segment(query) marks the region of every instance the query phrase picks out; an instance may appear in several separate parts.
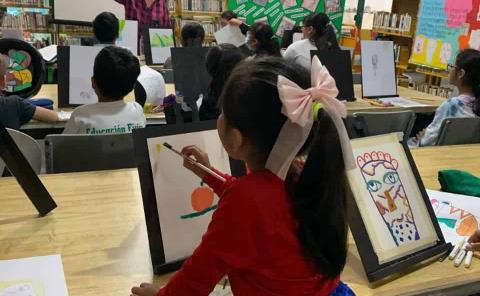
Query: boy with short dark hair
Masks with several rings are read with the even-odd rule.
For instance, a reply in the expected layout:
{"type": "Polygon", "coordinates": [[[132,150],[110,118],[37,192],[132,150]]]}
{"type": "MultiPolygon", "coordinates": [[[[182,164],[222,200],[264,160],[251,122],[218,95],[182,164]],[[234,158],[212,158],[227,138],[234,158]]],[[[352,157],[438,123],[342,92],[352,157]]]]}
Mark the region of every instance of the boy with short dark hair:
{"type": "Polygon", "coordinates": [[[129,133],[136,128],[142,128],[146,126],[146,120],[143,112],[143,108],[136,102],[124,102],[123,98],[132,91],[140,73],[140,67],[138,59],[127,49],[113,46],[109,46],[102,49],[95,59],[94,70],[94,74],[92,78],[92,85],[99,99],[99,103],[78,107],[72,114],[63,133],[66,134],[114,134],[129,133]]]}
{"type": "Polygon", "coordinates": [[[103,47],[111,45],[115,45],[116,40],[119,35],[119,21],[117,17],[113,13],[107,12],[102,12],[94,19],[93,24],[93,28],[94,34],[99,43],[95,46],[103,46],[103,47]]]}
{"type": "MultiPolygon", "coordinates": [[[[47,122],[55,122],[59,120],[58,115],[56,112],[43,108],[35,106],[17,96],[13,96],[3,97],[0,92],[0,122],[6,127],[14,129],[20,129],[21,126],[27,123],[32,119],[47,122]]],[[[0,90],[5,89],[5,75],[7,71],[7,62],[0,56],[0,90]]]]}

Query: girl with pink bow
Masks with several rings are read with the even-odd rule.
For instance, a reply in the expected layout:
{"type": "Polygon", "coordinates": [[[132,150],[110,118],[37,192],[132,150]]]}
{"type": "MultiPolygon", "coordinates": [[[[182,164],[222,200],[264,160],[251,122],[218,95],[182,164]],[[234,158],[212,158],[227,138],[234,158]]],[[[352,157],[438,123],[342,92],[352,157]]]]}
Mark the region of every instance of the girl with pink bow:
{"type": "MultiPolygon", "coordinates": [[[[346,200],[349,189],[345,170],[353,167],[353,157],[349,141],[341,118],[346,116],[345,106],[335,98],[338,93],[334,80],[316,58],[313,63],[311,78],[304,68],[279,58],[270,57],[243,62],[235,68],[225,86],[221,98],[221,114],[218,120],[218,132],[225,149],[232,158],[243,160],[252,173],[238,179],[222,174],[227,182],[223,182],[186,162],[185,166],[194,172],[220,196],[219,204],[206,233],[194,253],[164,288],[160,289],[146,283],[132,289],[132,293],[138,295],[208,295],[222,278],[227,274],[234,296],[308,295],[312,296],[355,295],[348,287],[340,282],[339,277],[346,263],[348,230],[346,218],[346,200]]],[[[214,170],[211,166],[207,155],[195,146],[184,147],[182,152],[214,170]]]]}

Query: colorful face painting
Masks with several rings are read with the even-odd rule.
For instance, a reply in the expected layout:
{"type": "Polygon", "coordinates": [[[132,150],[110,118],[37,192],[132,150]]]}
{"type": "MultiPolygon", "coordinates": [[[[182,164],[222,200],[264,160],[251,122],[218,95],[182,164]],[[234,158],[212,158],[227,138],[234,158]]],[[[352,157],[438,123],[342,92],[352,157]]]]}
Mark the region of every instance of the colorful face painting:
{"type": "Polygon", "coordinates": [[[406,195],[402,182],[399,177],[398,170],[399,164],[397,160],[392,158],[390,154],[382,152],[371,152],[357,157],[357,163],[368,191],[376,206],[396,245],[399,246],[406,243],[420,239],[419,233],[413,216],[408,197],[406,195]]]}
{"type": "Polygon", "coordinates": [[[8,63],[8,68],[7,72],[5,76],[6,82],[6,91],[12,93],[18,92],[31,87],[32,85],[33,77],[32,72],[30,68],[31,64],[31,56],[25,51],[18,51],[13,49],[8,51],[8,55],[4,55],[4,57],[8,63]]]}
{"type": "Polygon", "coordinates": [[[191,202],[192,208],[195,212],[187,214],[180,216],[181,219],[190,219],[205,215],[211,211],[214,211],[217,207],[217,205],[213,205],[214,201],[215,195],[212,189],[208,187],[204,186],[204,182],[201,182],[199,187],[194,190],[191,195],[191,202]]]}

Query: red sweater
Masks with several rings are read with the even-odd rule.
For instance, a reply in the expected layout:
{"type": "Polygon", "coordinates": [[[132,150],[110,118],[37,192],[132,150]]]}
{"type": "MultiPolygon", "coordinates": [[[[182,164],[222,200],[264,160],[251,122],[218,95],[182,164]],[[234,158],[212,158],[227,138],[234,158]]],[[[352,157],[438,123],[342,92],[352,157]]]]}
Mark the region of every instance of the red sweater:
{"type": "Polygon", "coordinates": [[[316,272],[303,256],[299,242],[296,236],[296,221],[293,214],[290,201],[282,180],[269,171],[262,171],[238,179],[222,174],[228,180],[224,184],[209,175],[203,180],[221,197],[219,203],[201,243],[190,258],[185,262],[182,268],[158,294],[158,296],[187,296],[208,295],[223,276],[228,275],[234,296],[278,296],[282,295],[289,296],[303,295],[316,296],[329,295],[337,286],[339,279],[329,279],[316,272]]]}

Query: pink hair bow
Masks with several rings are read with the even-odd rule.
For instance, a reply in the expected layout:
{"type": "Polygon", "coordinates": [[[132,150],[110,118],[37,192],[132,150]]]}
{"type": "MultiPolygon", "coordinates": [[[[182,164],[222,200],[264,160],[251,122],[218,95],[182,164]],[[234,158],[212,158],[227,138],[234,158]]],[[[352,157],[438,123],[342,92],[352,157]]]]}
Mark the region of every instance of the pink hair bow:
{"type": "Polygon", "coordinates": [[[289,168],[291,164],[301,148],[305,143],[312,128],[314,119],[312,106],[314,101],[320,102],[325,110],[330,116],[337,129],[342,148],[346,169],[351,169],[355,168],[353,153],[349,137],[342,119],[347,117],[346,107],[343,103],[336,99],[338,92],[335,81],[326,68],[322,65],[316,56],[312,60],[311,75],[312,88],[304,90],[295,83],[282,76],[278,77],[277,85],[280,99],[283,103],[282,112],[288,119],[281,131],[267,161],[266,167],[282,179],[285,179],[289,168]]]}

